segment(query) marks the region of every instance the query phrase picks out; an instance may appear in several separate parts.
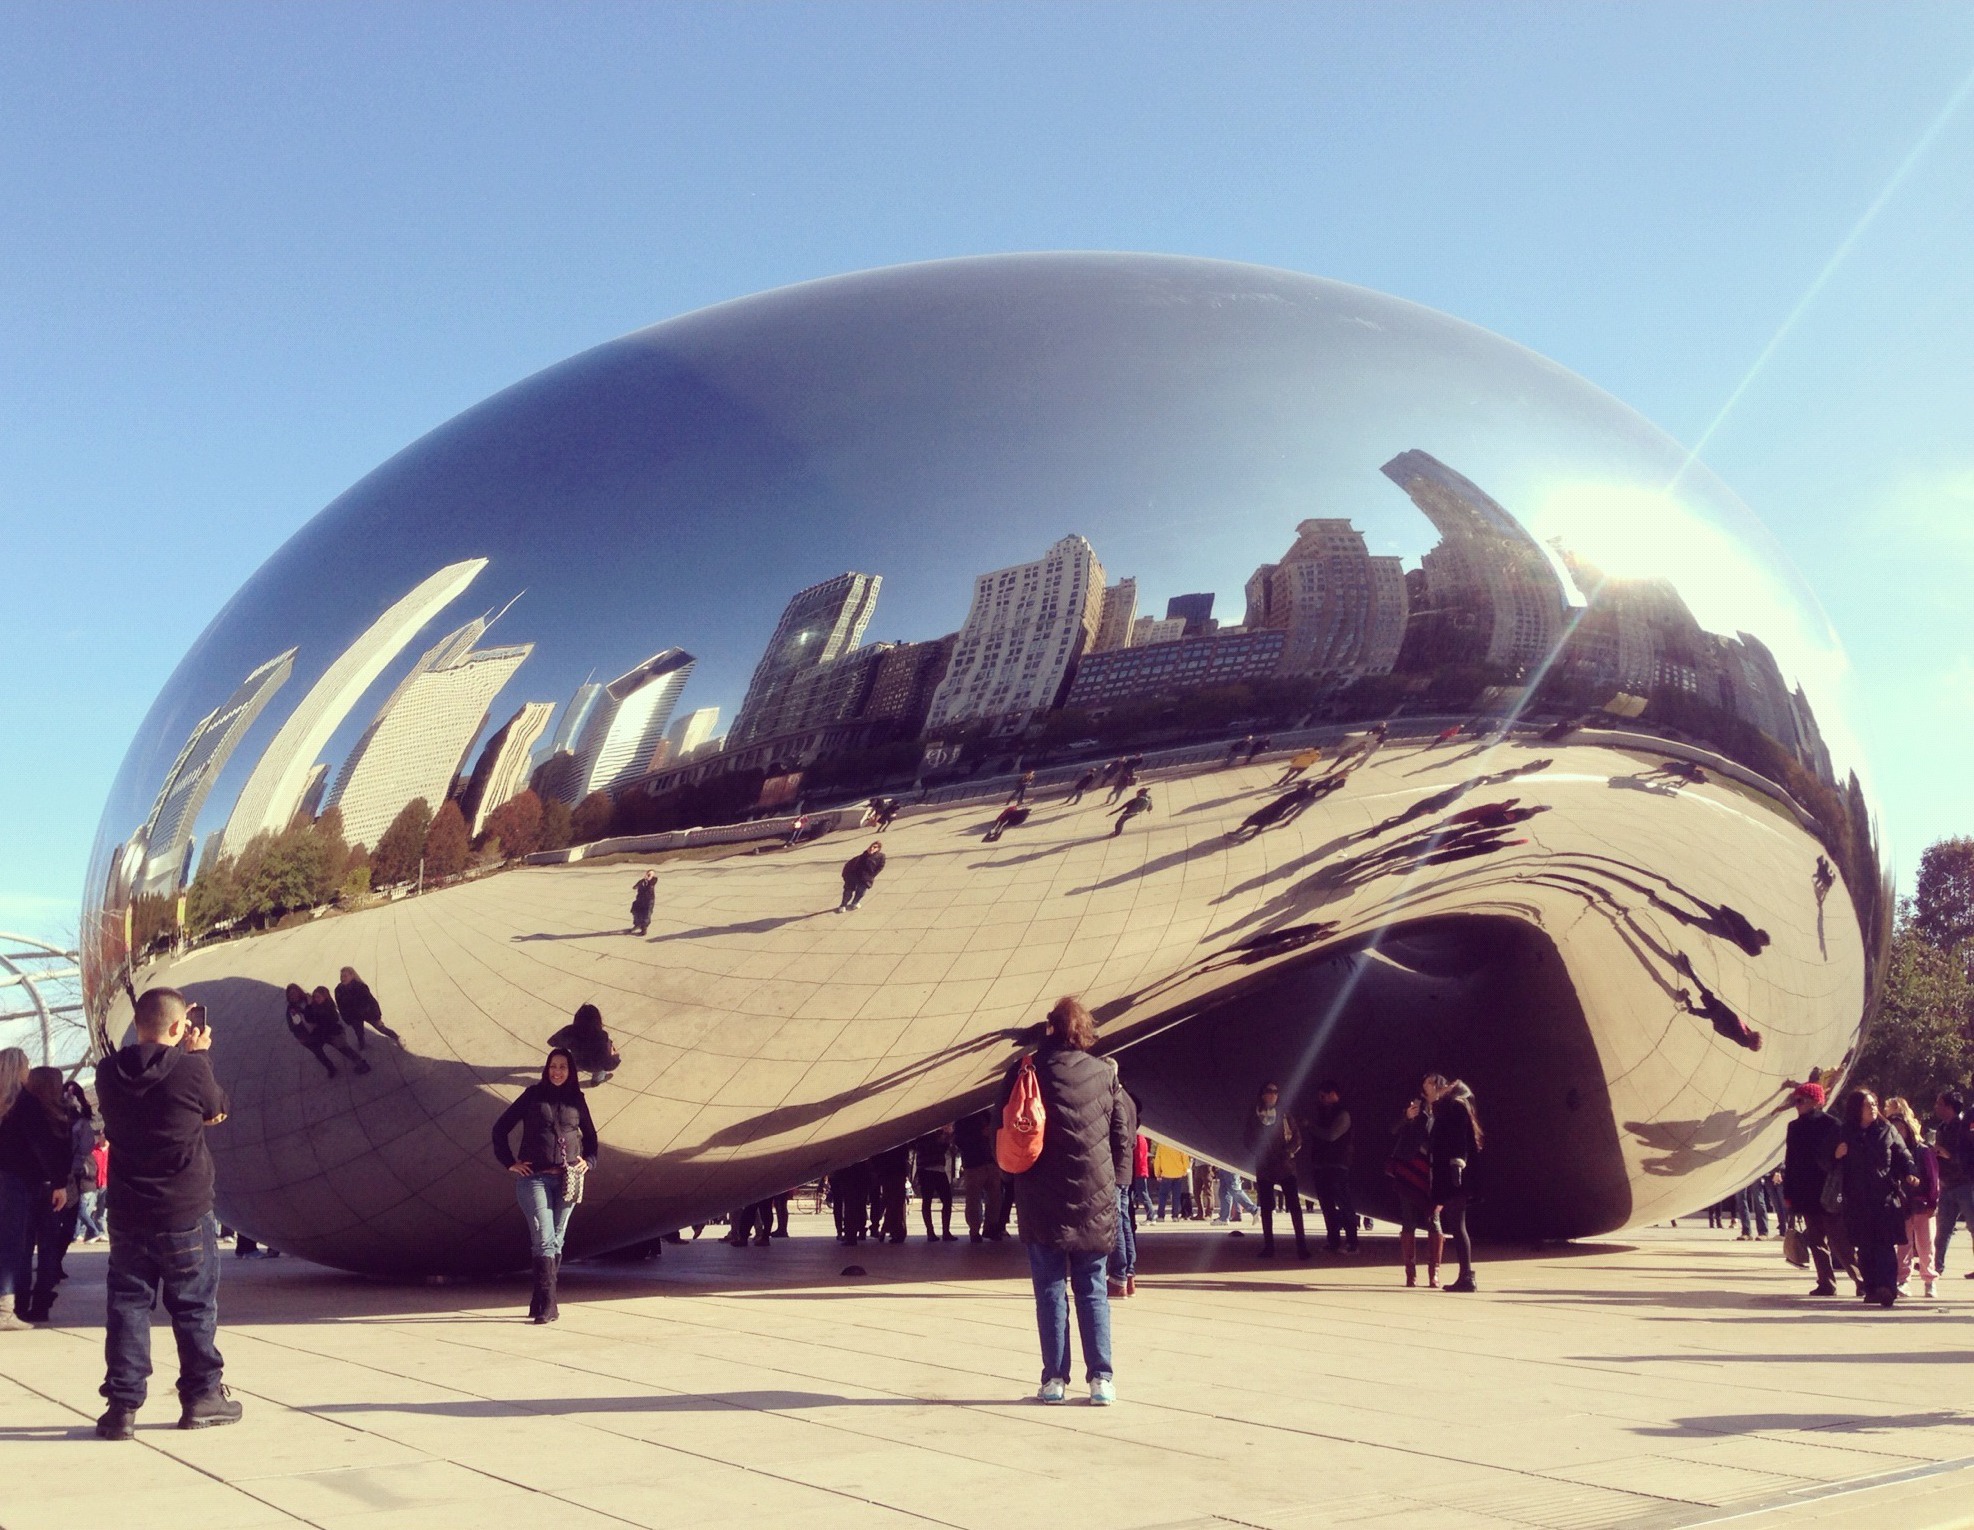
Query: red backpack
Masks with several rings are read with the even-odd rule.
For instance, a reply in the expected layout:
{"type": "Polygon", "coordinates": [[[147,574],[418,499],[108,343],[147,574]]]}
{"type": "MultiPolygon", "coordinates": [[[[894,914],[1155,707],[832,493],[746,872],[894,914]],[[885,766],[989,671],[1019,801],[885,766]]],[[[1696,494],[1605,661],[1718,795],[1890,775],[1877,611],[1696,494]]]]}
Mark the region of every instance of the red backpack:
{"type": "Polygon", "coordinates": [[[1002,1123],[996,1137],[996,1156],[999,1167],[1006,1173],[1019,1174],[1031,1169],[1039,1159],[1043,1146],[1046,1114],[1032,1055],[1023,1058],[1012,1090],[1002,1112],[1002,1123]]]}

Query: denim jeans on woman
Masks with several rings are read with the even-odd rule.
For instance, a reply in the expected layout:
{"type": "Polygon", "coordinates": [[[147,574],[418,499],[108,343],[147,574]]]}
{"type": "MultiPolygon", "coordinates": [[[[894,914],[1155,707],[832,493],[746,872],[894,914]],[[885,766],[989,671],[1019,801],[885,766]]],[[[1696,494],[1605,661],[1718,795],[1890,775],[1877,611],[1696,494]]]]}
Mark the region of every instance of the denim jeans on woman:
{"type": "Polygon", "coordinates": [[[562,1199],[564,1173],[559,1170],[516,1177],[516,1200],[527,1222],[531,1257],[561,1257],[567,1227],[573,1207],[562,1199]]]}
{"type": "Polygon", "coordinates": [[[218,1389],[224,1364],[216,1346],[218,1273],[217,1222],[209,1215],[191,1228],[156,1234],[121,1230],[112,1219],[107,1273],[106,1378],[100,1391],[114,1405],[134,1411],[144,1403],[151,1370],[151,1312],[154,1290],[170,1317],[179,1357],[178,1392],[186,1405],[218,1389]]]}
{"type": "Polygon", "coordinates": [[[1110,1280],[1121,1283],[1131,1280],[1135,1273],[1137,1247],[1131,1193],[1126,1187],[1119,1187],[1117,1191],[1118,1219],[1116,1240],[1108,1259],[1108,1275],[1110,1280]]]}
{"type": "Polygon", "coordinates": [[[1073,1253],[1027,1244],[1043,1362],[1041,1381],[1069,1380],[1071,1360],[1068,1310],[1073,1299],[1088,1380],[1112,1377],[1110,1318],[1106,1278],[1109,1253],[1073,1253]]]}

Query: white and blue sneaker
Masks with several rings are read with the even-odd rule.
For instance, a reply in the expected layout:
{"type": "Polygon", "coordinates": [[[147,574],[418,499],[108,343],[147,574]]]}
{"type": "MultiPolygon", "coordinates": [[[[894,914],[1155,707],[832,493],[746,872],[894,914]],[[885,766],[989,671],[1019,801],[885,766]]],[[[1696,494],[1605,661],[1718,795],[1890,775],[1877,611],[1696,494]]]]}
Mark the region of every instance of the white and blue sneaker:
{"type": "Polygon", "coordinates": [[[1091,1382],[1089,1403],[1093,1406],[1108,1406],[1115,1402],[1115,1390],[1112,1378],[1100,1376],[1091,1382]]]}
{"type": "Polygon", "coordinates": [[[1066,1400],[1066,1381],[1058,1378],[1050,1378],[1042,1383],[1037,1395],[1037,1401],[1047,1404],[1063,1404],[1066,1400]]]}

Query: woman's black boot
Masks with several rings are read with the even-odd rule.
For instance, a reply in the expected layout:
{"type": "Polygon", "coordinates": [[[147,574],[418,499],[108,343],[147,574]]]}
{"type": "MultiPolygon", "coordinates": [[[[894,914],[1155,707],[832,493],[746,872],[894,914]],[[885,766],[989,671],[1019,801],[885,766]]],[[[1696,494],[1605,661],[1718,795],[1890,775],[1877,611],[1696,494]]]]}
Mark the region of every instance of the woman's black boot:
{"type": "Polygon", "coordinates": [[[552,1308],[554,1287],[554,1260],[546,1256],[537,1256],[533,1262],[533,1275],[534,1285],[529,1312],[529,1319],[536,1323],[543,1323],[553,1320],[549,1314],[552,1308]]]}
{"type": "Polygon", "coordinates": [[[557,1288],[559,1276],[559,1258],[552,1258],[545,1261],[545,1299],[543,1312],[539,1321],[546,1323],[557,1321],[559,1317],[559,1309],[557,1299],[557,1288]]]}

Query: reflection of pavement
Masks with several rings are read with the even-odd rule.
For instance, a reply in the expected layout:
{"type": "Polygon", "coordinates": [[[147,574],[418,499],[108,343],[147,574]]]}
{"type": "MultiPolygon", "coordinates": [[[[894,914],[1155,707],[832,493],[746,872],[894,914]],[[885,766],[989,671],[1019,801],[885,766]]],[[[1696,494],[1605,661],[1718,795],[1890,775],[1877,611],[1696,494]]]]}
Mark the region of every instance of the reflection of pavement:
{"type": "Polygon", "coordinates": [[[914,1530],[1074,1523],[1095,1530],[1236,1526],[1507,1530],[1519,1527],[1817,1526],[1923,1529],[1964,1522],[1970,1473],[1932,1471],[1970,1454],[1963,1346],[1940,1330],[1961,1330],[1974,1302],[1956,1290],[1929,1309],[1863,1316],[1810,1304],[1771,1242],[1736,1245],[1730,1233],[1646,1231],[1634,1249],[1483,1261],[1478,1298],[1401,1288],[1385,1238],[1355,1261],[1259,1269],[1243,1241],[1191,1230],[1147,1233],[1140,1296],[1113,1309],[1120,1406],[1036,1409],[1033,1309],[1019,1250],[912,1243],[863,1253],[869,1280],[838,1279],[844,1257],[798,1214],[795,1239],[767,1250],[668,1247],[658,1266],[575,1265],[566,1275],[562,1322],[545,1331],[517,1321],[526,1289],[516,1280],[425,1289],[352,1280],[292,1261],[226,1266],[222,1346],[247,1418],[233,1431],[180,1435],[168,1384],[139,1417],[140,1449],[75,1441],[101,1409],[101,1253],[77,1248],[56,1327],[0,1343],[0,1443],[8,1530],[130,1524],[165,1530],[376,1530],[464,1524],[914,1530]]]}
{"type": "Polygon", "coordinates": [[[194,955],[172,975],[190,985],[228,975],[213,997],[239,1098],[222,1157],[228,1202],[251,1227],[354,1263],[388,1262],[393,1250],[442,1245],[455,1268],[509,1246],[520,1228],[504,1183],[490,1170],[484,1135],[497,1103],[538,1066],[543,1039],[586,1000],[599,1004],[626,1060],[592,1100],[608,1153],[580,1223],[592,1237],[627,1236],[662,1216],[720,1209],[739,1181],[724,1166],[771,1153],[791,1181],[877,1144],[864,1130],[941,1119],[1000,1074],[1020,1032],[1061,991],[1084,993],[1115,1040],[1218,977],[1169,981],[1237,941],[1333,920],[1336,940],[1364,937],[1391,920],[1464,912],[1537,924],[1563,952],[1598,1044],[1635,1184],[1635,1221],[1681,1212],[1750,1178],[1780,1146],[1780,1119],[1765,1115],[1782,1080],[1837,1061],[1853,1038],[1861,991],[1859,931],[1841,887],[1831,895],[1820,952],[1812,877],[1818,850],[1790,817],[1742,788],[1718,782],[1664,794],[1609,789],[1652,761],[1584,745],[1514,745],[1484,753],[1388,749],[1291,822],[1237,843],[1227,833],[1268,798],[1276,763],[1149,779],[1156,810],[1113,839],[1100,794],[1073,808],[1038,800],[1031,821],[991,847],[979,840],[997,805],[948,806],[905,816],[883,837],[890,864],[859,911],[836,915],[840,865],[866,838],[847,832],[790,851],[661,865],[650,938],[627,934],[633,866],[532,868],[194,955]],[[368,978],[415,1057],[386,1056],[370,1078],[332,1081],[279,1030],[278,984],[326,981],[346,962],[368,978]],[[1432,842],[1439,811],[1368,834],[1463,781],[1549,758],[1547,769],[1449,801],[1447,814],[1511,797],[1553,810],[1477,840],[1432,842]],[[1735,1045],[1677,1003],[1677,957],[1766,1039],[1758,1055],[1735,1045]],[[1692,925],[1693,900],[1735,908],[1773,938],[1759,958],[1692,925]]]}

